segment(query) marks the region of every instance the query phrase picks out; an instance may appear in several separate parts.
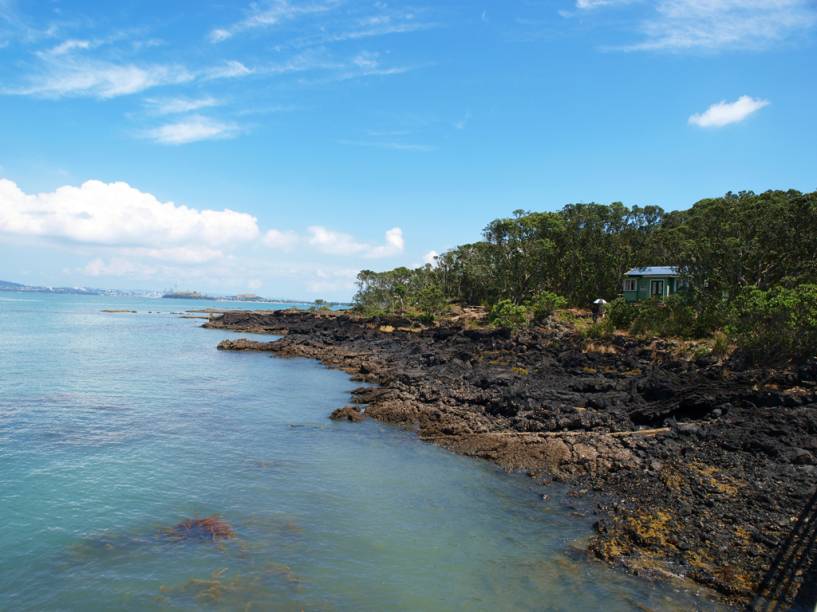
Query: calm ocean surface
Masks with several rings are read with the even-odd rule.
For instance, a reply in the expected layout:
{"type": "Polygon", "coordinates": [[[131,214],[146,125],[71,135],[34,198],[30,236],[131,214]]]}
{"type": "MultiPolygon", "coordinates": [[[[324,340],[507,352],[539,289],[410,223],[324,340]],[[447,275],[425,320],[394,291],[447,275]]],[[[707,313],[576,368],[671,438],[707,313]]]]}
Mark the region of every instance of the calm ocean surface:
{"type": "Polygon", "coordinates": [[[218,352],[219,340],[239,335],[199,328],[201,321],[181,318],[176,314],[191,308],[225,306],[211,302],[0,293],[0,610],[224,609],[419,610],[604,609],[687,609],[711,605],[690,595],[620,574],[570,551],[589,536],[592,518],[575,515],[562,489],[550,487],[548,501],[529,478],[501,473],[488,463],[460,457],[420,442],[408,432],[373,422],[358,424],[330,422],[327,413],[345,404],[356,383],[311,361],[275,359],[263,354],[218,352]],[[233,526],[238,538],[222,542],[171,540],[161,534],[186,518],[218,514],[233,526]],[[110,308],[136,310],[138,314],[105,314],[110,308]]]}

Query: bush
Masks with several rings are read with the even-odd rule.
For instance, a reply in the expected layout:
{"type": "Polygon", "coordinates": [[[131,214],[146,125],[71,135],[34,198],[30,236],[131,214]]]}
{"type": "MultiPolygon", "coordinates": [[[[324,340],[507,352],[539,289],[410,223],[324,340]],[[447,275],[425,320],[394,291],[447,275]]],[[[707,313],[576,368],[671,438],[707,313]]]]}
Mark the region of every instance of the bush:
{"type": "Polygon", "coordinates": [[[489,316],[490,322],[499,327],[507,329],[516,329],[527,324],[527,308],[522,305],[516,305],[510,300],[504,299],[496,303],[491,309],[489,316]]]}
{"type": "Polygon", "coordinates": [[[543,291],[539,293],[530,301],[528,306],[532,314],[533,321],[538,323],[546,320],[558,309],[564,308],[567,304],[567,300],[563,297],[551,291],[543,291]]]}
{"type": "Polygon", "coordinates": [[[606,318],[593,323],[587,328],[581,332],[582,336],[588,339],[598,340],[601,339],[608,339],[613,336],[615,329],[610,319],[606,318]]]}
{"type": "Polygon", "coordinates": [[[800,360],[817,355],[817,284],[807,284],[790,289],[779,287],[766,291],[754,287],[744,290],[733,303],[726,332],[744,354],[756,363],[773,363],[791,359],[800,360]]]}
{"type": "Polygon", "coordinates": [[[719,359],[725,358],[729,351],[729,338],[723,331],[717,331],[713,333],[712,341],[713,339],[712,348],[712,355],[719,359]]]}
{"type": "Polygon", "coordinates": [[[428,285],[417,292],[416,302],[421,314],[421,320],[425,323],[433,323],[437,316],[443,313],[447,308],[448,304],[441,288],[436,285],[428,285]]]}
{"type": "Polygon", "coordinates": [[[616,329],[629,329],[636,317],[637,313],[637,309],[635,305],[626,301],[622,296],[612,301],[606,306],[605,311],[610,324],[616,329]]]}
{"type": "Polygon", "coordinates": [[[635,317],[631,325],[631,332],[636,335],[646,335],[671,336],[687,338],[700,336],[701,331],[698,324],[697,313],[685,297],[678,295],[673,295],[662,300],[654,299],[637,304],[635,317]]]}

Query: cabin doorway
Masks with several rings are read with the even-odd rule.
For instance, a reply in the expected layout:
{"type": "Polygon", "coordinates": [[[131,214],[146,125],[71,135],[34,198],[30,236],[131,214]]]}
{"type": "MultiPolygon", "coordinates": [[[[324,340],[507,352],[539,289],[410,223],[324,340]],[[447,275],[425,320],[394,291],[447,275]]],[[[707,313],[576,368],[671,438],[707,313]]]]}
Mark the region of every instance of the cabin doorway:
{"type": "Polygon", "coordinates": [[[653,297],[663,297],[664,293],[664,280],[652,280],[650,286],[650,295],[653,297]]]}

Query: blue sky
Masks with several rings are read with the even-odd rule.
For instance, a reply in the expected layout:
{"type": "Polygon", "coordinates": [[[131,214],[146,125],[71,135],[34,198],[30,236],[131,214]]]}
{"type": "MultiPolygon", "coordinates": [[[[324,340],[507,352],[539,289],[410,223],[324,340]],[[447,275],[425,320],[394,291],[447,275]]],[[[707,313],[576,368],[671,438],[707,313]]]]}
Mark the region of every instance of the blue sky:
{"type": "Polygon", "coordinates": [[[488,221],[517,209],[554,210],[569,202],[622,202],[684,209],[701,198],[732,190],[782,188],[817,190],[817,38],[817,5],[811,0],[539,0],[399,2],[332,0],[233,2],[89,2],[0,0],[0,278],[36,284],[136,288],[185,288],[219,292],[253,292],[269,296],[350,298],[357,270],[419,265],[433,252],[476,239],[488,221]]]}

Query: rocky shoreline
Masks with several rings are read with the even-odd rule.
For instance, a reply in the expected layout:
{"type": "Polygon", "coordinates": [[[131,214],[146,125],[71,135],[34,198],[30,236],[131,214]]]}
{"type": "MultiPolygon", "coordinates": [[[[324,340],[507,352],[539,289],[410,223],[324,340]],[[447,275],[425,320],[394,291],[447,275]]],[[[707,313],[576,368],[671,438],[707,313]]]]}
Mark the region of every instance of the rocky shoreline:
{"type": "Polygon", "coordinates": [[[357,421],[367,417],[411,428],[423,439],[456,452],[493,461],[507,470],[523,470],[544,483],[554,479],[571,483],[577,494],[597,494],[599,518],[589,551],[597,557],[643,575],[684,580],[713,589],[726,601],[736,605],[814,605],[817,562],[817,360],[784,370],[751,370],[734,360],[723,365],[709,355],[695,359],[679,356],[672,343],[617,336],[608,341],[588,341],[560,323],[517,333],[488,328],[465,318],[426,328],[404,319],[365,319],[342,313],[293,311],[263,312],[226,312],[206,323],[205,327],[283,336],[276,341],[225,340],[218,349],[268,351],[276,355],[315,358],[328,366],[349,372],[355,380],[374,384],[353,391],[353,406],[341,407],[331,416],[357,421]]]}

